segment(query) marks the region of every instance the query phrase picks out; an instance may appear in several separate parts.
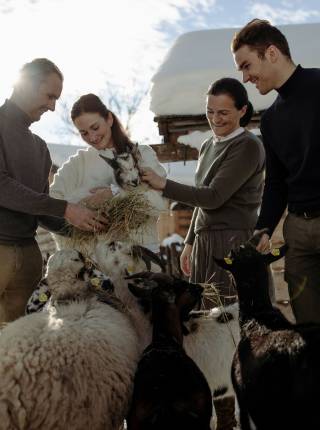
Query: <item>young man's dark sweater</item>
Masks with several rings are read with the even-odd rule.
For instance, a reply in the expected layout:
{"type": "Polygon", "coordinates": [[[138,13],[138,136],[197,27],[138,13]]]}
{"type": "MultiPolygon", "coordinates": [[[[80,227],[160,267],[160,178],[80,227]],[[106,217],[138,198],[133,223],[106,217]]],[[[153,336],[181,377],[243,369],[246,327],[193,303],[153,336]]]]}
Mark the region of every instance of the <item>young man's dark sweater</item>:
{"type": "Polygon", "coordinates": [[[293,74],[278,91],[278,97],[269,109],[263,115],[261,123],[261,130],[266,153],[266,170],[267,174],[261,210],[256,228],[259,229],[267,227],[273,232],[281,217],[287,205],[289,212],[300,214],[304,212],[320,214],[320,69],[305,69],[298,65],[293,74]]]}

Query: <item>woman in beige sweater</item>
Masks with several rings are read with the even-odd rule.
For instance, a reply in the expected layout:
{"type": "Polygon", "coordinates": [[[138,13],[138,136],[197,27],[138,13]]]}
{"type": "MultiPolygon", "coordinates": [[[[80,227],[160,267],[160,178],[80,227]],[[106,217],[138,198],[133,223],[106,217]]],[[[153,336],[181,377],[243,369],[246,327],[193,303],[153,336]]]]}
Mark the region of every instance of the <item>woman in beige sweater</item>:
{"type": "Polygon", "coordinates": [[[210,85],[207,95],[207,118],[212,130],[212,136],[202,144],[195,176],[195,186],[184,185],[159,176],[150,169],[145,169],[142,178],[155,189],[162,190],[165,197],[182,202],[194,207],[192,221],[185,241],[185,245],[180,261],[182,270],[193,282],[216,283],[224,303],[229,303],[236,299],[234,288],[227,273],[215,264],[213,257],[224,258],[230,250],[249,238],[253,231],[257,220],[257,212],[261,202],[265,156],[262,143],[255,135],[244,129],[251,119],[253,109],[244,86],[238,80],[231,78],[223,78],[210,85]]]}

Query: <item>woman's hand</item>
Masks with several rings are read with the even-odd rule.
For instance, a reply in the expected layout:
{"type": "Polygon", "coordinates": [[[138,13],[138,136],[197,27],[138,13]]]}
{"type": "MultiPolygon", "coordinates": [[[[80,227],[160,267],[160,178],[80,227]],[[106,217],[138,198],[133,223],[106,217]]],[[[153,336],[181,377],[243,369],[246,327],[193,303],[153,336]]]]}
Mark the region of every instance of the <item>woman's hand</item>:
{"type": "Polygon", "coordinates": [[[140,175],[143,182],[147,182],[153,189],[158,190],[162,190],[165,188],[166,182],[166,178],[163,177],[159,175],[154,171],[150,168],[142,168],[141,171],[140,175]]]}
{"type": "Polygon", "coordinates": [[[191,261],[192,245],[188,244],[185,244],[185,246],[181,254],[180,259],[180,266],[182,271],[186,276],[190,276],[191,272],[191,261]]]}
{"type": "Polygon", "coordinates": [[[111,189],[108,187],[96,187],[92,189],[91,188],[90,193],[93,195],[84,198],[80,201],[93,208],[101,206],[104,202],[113,196],[111,189]]]}

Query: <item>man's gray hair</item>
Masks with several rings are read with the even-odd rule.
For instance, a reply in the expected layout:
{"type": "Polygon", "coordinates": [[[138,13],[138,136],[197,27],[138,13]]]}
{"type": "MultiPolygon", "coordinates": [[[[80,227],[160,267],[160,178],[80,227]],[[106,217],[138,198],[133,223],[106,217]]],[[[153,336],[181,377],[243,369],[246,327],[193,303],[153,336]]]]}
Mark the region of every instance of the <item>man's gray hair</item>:
{"type": "Polygon", "coordinates": [[[20,68],[19,80],[22,84],[26,80],[32,81],[35,83],[39,83],[49,75],[52,73],[56,73],[63,82],[63,75],[59,68],[51,61],[45,58],[36,58],[30,62],[23,65],[21,69],[20,68]]]}

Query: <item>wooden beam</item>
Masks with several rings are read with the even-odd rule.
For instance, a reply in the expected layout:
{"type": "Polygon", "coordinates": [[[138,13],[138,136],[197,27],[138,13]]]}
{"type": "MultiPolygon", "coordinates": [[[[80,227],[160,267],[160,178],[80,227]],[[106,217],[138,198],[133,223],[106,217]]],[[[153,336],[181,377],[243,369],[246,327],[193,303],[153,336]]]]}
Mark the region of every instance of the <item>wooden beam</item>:
{"type": "MultiPolygon", "coordinates": [[[[177,140],[178,137],[182,135],[188,134],[194,131],[205,131],[210,129],[206,116],[207,115],[202,114],[200,115],[173,115],[155,116],[154,121],[158,123],[159,134],[163,137],[165,143],[172,143],[177,140]]],[[[261,114],[263,112],[255,112],[248,126],[248,129],[259,128],[260,124],[261,114]]]]}
{"type": "Polygon", "coordinates": [[[174,144],[166,143],[161,144],[154,144],[150,146],[156,151],[158,158],[160,162],[168,162],[183,161],[198,160],[198,150],[188,145],[178,143],[174,144]]]}
{"type": "MultiPolygon", "coordinates": [[[[210,129],[206,116],[202,114],[200,115],[176,115],[158,116],[154,118],[154,121],[158,123],[159,133],[163,137],[164,143],[151,145],[156,152],[159,160],[163,162],[198,160],[198,150],[188,145],[182,144],[178,142],[178,138],[183,135],[187,135],[194,131],[205,131],[210,129]]],[[[261,112],[255,112],[248,126],[248,129],[258,128],[260,125],[261,112]]]]}

